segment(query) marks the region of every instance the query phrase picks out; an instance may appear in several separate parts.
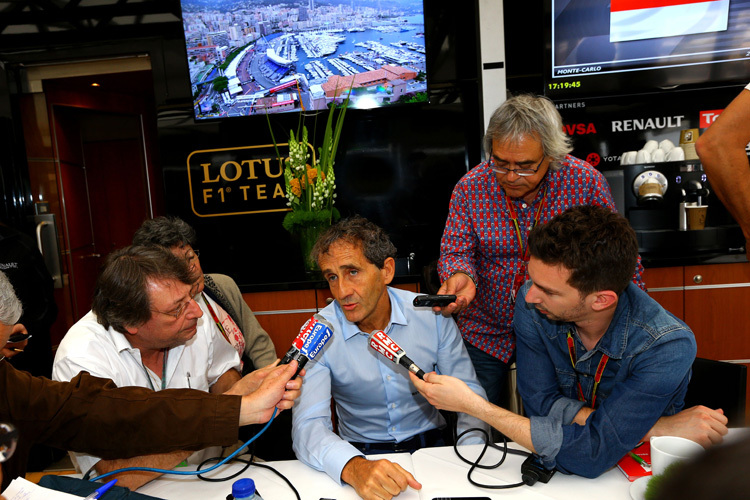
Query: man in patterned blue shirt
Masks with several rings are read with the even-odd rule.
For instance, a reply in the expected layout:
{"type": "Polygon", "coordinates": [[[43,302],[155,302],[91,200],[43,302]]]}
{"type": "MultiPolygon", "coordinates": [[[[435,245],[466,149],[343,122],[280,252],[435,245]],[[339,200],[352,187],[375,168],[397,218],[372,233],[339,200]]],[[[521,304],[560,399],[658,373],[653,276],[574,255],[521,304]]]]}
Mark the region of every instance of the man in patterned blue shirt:
{"type": "MultiPolygon", "coordinates": [[[[552,102],[544,97],[521,95],[507,100],[492,115],[484,140],[485,151],[489,159],[475,167],[458,182],[452,194],[448,217],[442,240],[438,269],[442,284],[439,293],[458,295],[456,302],[442,309],[443,315],[458,314],[458,325],[479,378],[491,402],[502,403],[508,368],[515,350],[515,338],[512,327],[515,294],[527,278],[528,252],[526,246],[527,235],[534,225],[546,222],[569,207],[579,205],[597,205],[616,210],[609,187],[603,175],[587,163],[568,154],[572,149],[570,140],[563,132],[562,119],[552,102]]],[[[634,280],[643,288],[640,263],[634,280]]]]}

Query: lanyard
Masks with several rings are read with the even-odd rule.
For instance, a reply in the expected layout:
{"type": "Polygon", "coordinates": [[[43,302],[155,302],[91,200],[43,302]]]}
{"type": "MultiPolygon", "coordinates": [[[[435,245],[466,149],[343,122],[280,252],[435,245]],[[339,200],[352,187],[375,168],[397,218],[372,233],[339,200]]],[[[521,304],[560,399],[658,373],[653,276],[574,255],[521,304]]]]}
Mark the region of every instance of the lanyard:
{"type": "MultiPolygon", "coordinates": [[[[528,246],[524,247],[524,245],[517,213],[515,207],[506,194],[505,200],[507,209],[510,214],[511,219],[515,227],[520,250],[523,255],[523,261],[526,262],[529,260],[529,255],[528,246]]],[[[545,187],[542,197],[536,212],[534,220],[530,226],[529,231],[538,224],[541,214],[541,213],[546,201],[546,196],[547,188],[545,187]]]]}
{"type": "MultiPolygon", "coordinates": [[[[165,348],[163,358],[163,364],[161,382],[161,388],[163,391],[166,387],[166,382],[167,374],[166,372],[168,352],[165,348]]],[[[147,376],[147,379],[149,383],[150,388],[154,391],[156,390],[152,382],[151,377],[149,371],[141,361],[141,363],[143,368],[147,376]]]]}
{"type": "Polygon", "coordinates": [[[216,313],[207,298],[203,292],[201,292],[201,295],[213,320],[224,337],[227,342],[231,343],[231,342],[227,334],[216,313]]]}
{"type": "MultiPolygon", "coordinates": [[[[608,355],[603,353],[596,370],[592,395],[591,408],[594,409],[595,405],[597,389],[602,377],[604,370],[609,359],[608,355]]],[[[574,340],[571,331],[568,331],[567,336],[567,343],[571,362],[575,372],[576,359],[577,359],[574,340]]],[[[576,376],[579,396],[579,401],[585,402],[585,399],[580,381],[578,378],[578,373],[576,370],[576,376]]]]}

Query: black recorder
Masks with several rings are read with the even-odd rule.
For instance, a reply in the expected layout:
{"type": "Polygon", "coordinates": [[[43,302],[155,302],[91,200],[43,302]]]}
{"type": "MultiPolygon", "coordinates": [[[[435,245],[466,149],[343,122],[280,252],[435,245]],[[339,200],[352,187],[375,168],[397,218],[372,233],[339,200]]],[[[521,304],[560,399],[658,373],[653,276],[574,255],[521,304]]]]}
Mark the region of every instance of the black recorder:
{"type": "Polygon", "coordinates": [[[456,301],[456,295],[419,295],[414,298],[413,303],[414,307],[430,307],[439,306],[441,307],[449,305],[451,303],[456,301]]]}
{"type": "Polygon", "coordinates": [[[556,469],[549,469],[545,468],[539,456],[535,454],[531,454],[522,464],[521,468],[522,478],[523,482],[528,485],[532,485],[538,482],[547,483],[554,474],[556,469]]]}

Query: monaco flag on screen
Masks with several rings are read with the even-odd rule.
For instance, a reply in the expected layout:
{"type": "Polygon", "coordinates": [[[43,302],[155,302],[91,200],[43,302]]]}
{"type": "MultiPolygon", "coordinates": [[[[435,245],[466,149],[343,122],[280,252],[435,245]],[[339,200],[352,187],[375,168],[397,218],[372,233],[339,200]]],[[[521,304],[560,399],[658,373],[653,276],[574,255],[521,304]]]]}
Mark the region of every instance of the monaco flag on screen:
{"type": "Polygon", "coordinates": [[[729,0],[611,0],[610,42],[616,42],[667,37],[726,30],[728,21],[729,0]]]}

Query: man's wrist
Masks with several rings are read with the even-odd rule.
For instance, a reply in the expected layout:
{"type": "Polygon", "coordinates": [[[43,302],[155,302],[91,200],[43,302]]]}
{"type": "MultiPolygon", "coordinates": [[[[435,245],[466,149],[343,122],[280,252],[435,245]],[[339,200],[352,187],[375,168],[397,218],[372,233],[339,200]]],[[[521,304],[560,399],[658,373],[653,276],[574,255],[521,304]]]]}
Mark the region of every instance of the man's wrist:
{"type": "Polygon", "coordinates": [[[451,274],[449,278],[454,276],[457,274],[463,274],[470,278],[476,288],[477,284],[477,281],[473,274],[467,271],[463,270],[456,270],[451,274]]]}

